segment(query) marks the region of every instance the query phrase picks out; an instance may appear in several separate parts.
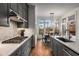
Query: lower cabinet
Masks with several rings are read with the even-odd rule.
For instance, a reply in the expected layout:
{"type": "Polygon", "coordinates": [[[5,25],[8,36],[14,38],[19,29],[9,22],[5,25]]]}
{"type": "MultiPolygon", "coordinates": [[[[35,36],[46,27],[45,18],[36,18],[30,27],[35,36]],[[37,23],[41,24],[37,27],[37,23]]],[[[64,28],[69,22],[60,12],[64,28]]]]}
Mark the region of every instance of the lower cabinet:
{"type": "Polygon", "coordinates": [[[51,46],[55,56],[78,56],[79,54],[78,54],[74,51],[66,46],[62,44],[58,41],[53,38],[52,38],[51,42],[52,40],[51,45],[51,46]]]}
{"type": "Polygon", "coordinates": [[[53,45],[53,52],[56,57],[57,53],[57,44],[55,40],[53,38],[53,43],[52,41],[53,45]]]}
{"type": "Polygon", "coordinates": [[[65,46],[63,46],[63,55],[66,56],[78,56],[79,54],[78,54],[74,51],[65,46]]]}
{"type": "Polygon", "coordinates": [[[30,54],[30,50],[31,52],[32,45],[31,40],[32,42],[32,37],[26,41],[23,45],[20,46],[22,47],[20,47],[14,52],[9,56],[29,56],[30,54]]]}
{"type": "Polygon", "coordinates": [[[17,50],[13,52],[10,56],[21,56],[22,52],[21,53],[21,48],[18,48],[17,50]]]}
{"type": "Polygon", "coordinates": [[[54,39],[53,38],[53,42],[51,43],[53,43],[53,47],[54,55],[57,56],[62,56],[63,54],[63,46],[58,42],[54,39]]]}
{"type": "Polygon", "coordinates": [[[31,43],[32,48],[36,47],[35,46],[35,36],[33,35],[31,39],[32,40],[31,43]]]}
{"type": "Polygon", "coordinates": [[[57,54],[58,56],[62,56],[63,54],[63,44],[62,46],[59,42],[57,45],[57,54]]]}

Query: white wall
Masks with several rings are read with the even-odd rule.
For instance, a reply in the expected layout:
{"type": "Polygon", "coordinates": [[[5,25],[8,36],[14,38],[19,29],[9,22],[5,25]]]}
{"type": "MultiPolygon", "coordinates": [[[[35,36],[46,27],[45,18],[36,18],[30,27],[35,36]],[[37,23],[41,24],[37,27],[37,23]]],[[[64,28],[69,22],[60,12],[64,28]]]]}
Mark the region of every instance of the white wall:
{"type": "Polygon", "coordinates": [[[35,46],[37,43],[37,41],[38,29],[37,17],[37,6],[35,6],[35,46]]]}
{"type": "Polygon", "coordinates": [[[69,11],[69,13],[63,15],[61,19],[64,18],[68,19],[68,15],[69,16],[73,14],[77,15],[76,16],[75,21],[76,19],[76,42],[78,42],[79,40],[79,7],[71,11],[69,11]]]}
{"type": "Polygon", "coordinates": [[[77,42],[79,42],[79,8],[76,12],[76,16],[77,14],[76,19],[76,34],[77,42]]]}

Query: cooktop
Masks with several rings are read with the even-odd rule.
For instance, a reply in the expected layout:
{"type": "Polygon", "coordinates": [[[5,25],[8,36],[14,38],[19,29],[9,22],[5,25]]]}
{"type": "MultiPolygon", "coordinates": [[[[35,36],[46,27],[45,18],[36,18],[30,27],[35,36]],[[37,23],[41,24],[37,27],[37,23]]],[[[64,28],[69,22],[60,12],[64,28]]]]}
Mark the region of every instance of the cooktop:
{"type": "Polygon", "coordinates": [[[7,43],[20,43],[27,38],[27,36],[23,37],[18,37],[20,36],[16,37],[3,41],[2,44],[7,43]]]}

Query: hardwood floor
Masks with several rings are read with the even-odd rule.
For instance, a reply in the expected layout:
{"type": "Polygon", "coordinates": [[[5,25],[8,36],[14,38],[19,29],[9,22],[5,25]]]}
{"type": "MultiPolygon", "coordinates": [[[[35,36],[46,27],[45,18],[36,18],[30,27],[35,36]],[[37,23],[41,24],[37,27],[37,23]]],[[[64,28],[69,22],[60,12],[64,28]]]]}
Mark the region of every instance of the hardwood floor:
{"type": "Polygon", "coordinates": [[[53,56],[53,52],[51,48],[48,47],[46,43],[45,43],[40,40],[39,42],[38,40],[37,46],[36,44],[35,48],[33,48],[31,52],[31,56],[53,56]]]}

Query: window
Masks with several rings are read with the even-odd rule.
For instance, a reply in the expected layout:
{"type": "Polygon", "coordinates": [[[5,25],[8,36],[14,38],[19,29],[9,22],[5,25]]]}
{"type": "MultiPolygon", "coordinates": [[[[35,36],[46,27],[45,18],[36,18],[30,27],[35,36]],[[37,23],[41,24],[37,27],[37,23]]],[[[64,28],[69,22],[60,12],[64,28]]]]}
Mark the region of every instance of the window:
{"type": "Polygon", "coordinates": [[[50,20],[40,20],[39,23],[39,27],[42,28],[47,28],[52,26],[52,21],[50,20]]]}

